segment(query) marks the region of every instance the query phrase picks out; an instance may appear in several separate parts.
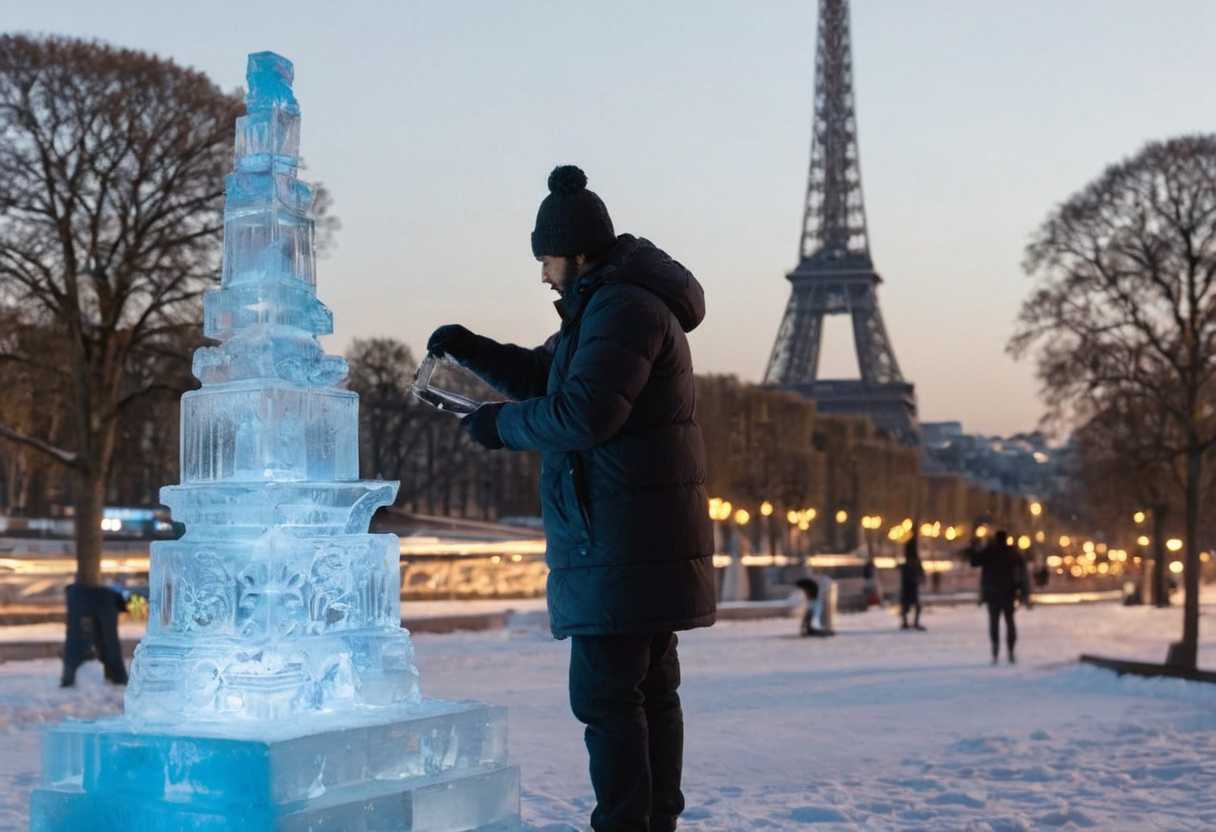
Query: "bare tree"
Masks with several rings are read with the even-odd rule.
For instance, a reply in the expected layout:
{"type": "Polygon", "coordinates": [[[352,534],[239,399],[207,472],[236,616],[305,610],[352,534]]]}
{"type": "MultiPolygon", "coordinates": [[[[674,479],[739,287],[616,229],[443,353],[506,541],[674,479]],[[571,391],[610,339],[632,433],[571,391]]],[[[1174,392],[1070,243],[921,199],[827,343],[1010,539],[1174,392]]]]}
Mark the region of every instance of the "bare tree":
{"type": "Polygon", "coordinates": [[[1170,452],[1172,425],[1162,412],[1135,392],[1130,390],[1109,399],[1074,435],[1081,464],[1072,480],[1081,492],[1080,499],[1089,527],[1112,529],[1124,526],[1137,511],[1147,509],[1152,523],[1152,570],[1144,563],[1143,575],[1153,579],[1153,595],[1157,606],[1168,606],[1165,546],[1166,530],[1177,506],[1185,498],[1185,482],[1178,469],[1177,455],[1170,452]]]}
{"type": "Polygon", "coordinates": [[[1120,397],[1134,396],[1162,426],[1157,441],[1163,459],[1177,460],[1185,467],[1185,603],[1182,641],[1171,647],[1169,662],[1193,668],[1197,660],[1199,569],[1198,515],[1204,453],[1216,445],[1216,410],[1212,409],[1213,375],[1216,370],[1216,137],[1204,135],[1151,143],[1133,157],[1115,165],[1052,212],[1028,246],[1025,267],[1037,285],[1021,309],[1018,329],[1008,347],[1016,357],[1035,350],[1040,380],[1051,418],[1087,421],[1120,397]]]}
{"type": "Polygon", "coordinates": [[[202,74],[140,52],[59,37],[0,36],[0,300],[30,324],[53,328],[63,343],[63,361],[5,348],[4,360],[28,366],[61,391],[68,418],[60,441],[46,440],[9,424],[0,424],[0,436],[35,449],[73,472],[79,583],[100,583],[100,517],[120,426],[128,408],[165,387],[151,358],[179,344],[181,331],[198,321],[198,299],[217,274],[224,175],[231,164],[233,123],[242,108],[239,98],[222,92],[202,74]]]}

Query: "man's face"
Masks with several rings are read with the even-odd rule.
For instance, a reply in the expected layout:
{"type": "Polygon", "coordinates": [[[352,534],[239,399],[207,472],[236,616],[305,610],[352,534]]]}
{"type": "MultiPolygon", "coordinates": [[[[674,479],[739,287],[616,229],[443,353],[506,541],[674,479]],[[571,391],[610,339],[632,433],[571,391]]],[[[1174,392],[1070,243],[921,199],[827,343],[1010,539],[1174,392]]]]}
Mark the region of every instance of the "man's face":
{"type": "Polygon", "coordinates": [[[572,257],[542,255],[539,259],[542,266],[542,282],[560,294],[570,282],[576,278],[579,272],[578,258],[572,257]]]}

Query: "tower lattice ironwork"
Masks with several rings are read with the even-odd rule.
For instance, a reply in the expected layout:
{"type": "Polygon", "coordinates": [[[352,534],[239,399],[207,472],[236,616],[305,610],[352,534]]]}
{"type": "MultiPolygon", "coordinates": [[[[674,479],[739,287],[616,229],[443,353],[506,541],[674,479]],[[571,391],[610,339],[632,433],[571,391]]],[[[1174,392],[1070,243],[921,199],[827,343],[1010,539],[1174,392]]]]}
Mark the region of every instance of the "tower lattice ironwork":
{"type": "Polygon", "coordinates": [[[849,0],[820,0],[816,59],[813,135],[798,265],[787,276],[793,288],[765,373],[765,383],[789,388],[814,398],[824,412],[859,412],[870,416],[881,428],[911,444],[918,438],[914,387],[903,378],[877,302],[877,288],[881,281],[870,255],[862,186],[853,85],[849,0]],[[860,378],[856,380],[821,380],[818,376],[824,317],[837,314],[850,316],[860,378]]]}

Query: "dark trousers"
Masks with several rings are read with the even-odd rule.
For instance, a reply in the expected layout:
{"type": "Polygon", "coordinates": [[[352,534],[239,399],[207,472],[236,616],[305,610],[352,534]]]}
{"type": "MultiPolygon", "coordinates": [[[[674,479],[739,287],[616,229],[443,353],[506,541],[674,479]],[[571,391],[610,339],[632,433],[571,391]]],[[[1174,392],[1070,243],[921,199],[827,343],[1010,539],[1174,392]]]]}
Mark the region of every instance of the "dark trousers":
{"type": "Polygon", "coordinates": [[[1001,616],[1005,618],[1007,647],[1009,655],[1013,655],[1017,634],[1014,616],[1014,599],[1006,599],[988,600],[987,605],[989,617],[989,631],[993,654],[995,658],[999,653],[999,625],[1001,616]]]}
{"type": "Polygon", "coordinates": [[[632,636],[573,636],[569,682],[572,711],[586,725],[585,740],[590,757],[590,773],[597,804],[590,819],[594,832],[671,832],[684,806],[681,784],[683,745],[683,718],[678,692],[680,673],[675,633],[632,636]]]}

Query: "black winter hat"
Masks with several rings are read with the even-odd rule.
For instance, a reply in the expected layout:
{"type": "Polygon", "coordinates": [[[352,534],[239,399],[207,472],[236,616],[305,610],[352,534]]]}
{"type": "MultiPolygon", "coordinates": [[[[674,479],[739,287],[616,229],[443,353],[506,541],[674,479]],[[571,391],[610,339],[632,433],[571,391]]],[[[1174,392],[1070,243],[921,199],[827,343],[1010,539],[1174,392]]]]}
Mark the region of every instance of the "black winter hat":
{"type": "Polygon", "coordinates": [[[595,193],[586,189],[587,177],[581,169],[572,165],[563,165],[554,169],[548,179],[549,194],[540,205],[531,239],[533,254],[537,257],[544,255],[556,256],[597,255],[608,249],[616,240],[613,223],[603,202],[595,193]]]}

